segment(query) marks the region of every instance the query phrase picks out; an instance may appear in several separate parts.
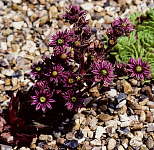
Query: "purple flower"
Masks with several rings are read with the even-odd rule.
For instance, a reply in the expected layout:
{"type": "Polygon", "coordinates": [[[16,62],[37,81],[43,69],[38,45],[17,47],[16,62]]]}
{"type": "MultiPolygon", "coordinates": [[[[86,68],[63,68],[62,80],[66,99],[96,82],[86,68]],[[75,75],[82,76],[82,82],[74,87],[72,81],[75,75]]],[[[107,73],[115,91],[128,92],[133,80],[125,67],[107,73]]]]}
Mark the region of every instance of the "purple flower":
{"type": "Polygon", "coordinates": [[[128,65],[128,69],[127,70],[131,77],[136,77],[134,78],[141,79],[150,78],[151,76],[150,66],[147,62],[143,62],[141,58],[138,58],[137,60],[133,58],[130,58],[128,65]]]}
{"type": "Polygon", "coordinates": [[[73,51],[71,47],[66,47],[63,49],[58,49],[54,50],[54,56],[58,56],[56,57],[62,60],[64,60],[70,62],[73,57],[73,51]]]}
{"type": "Polygon", "coordinates": [[[124,32],[128,32],[128,33],[134,30],[134,28],[132,24],[130,22],[128,18],[123,18],[125,19],[119,18],[115,20],[114,20],[111,25],[113,28],[117,28],[120,27],[124,32]]]}
{"type": "Polygon", "coordinates": [[[66,74],[63,67],[59,64],[57,65],[53,65],[49,70],[48,69],[46,74],[45,74],[49,79],[50,81],[55,83],[62,82],[63,79],[66,78],[67,75],[66,74]]]}
{"type": "Polygon", "coordinates": [[[107,61],[103,60],[102,61],[98,60],[100,61],[95,61],[92,65],[92,69],[91,73],[92,72],[94,76],[94,80],[97,82],[101,82],[99,81],[103,82],[104,85],[108,85],[113,79],[115,77],[113,73],[113,68],[111,63],[107,61]]]}
{"type": "Polygon", "coordinates": [[[32,105],[36,105],[36,110],[40,110],[40,109],[44,112],[48,109],[46,108],[51,109],[52,109],[52,103],[53,103],[56,101],[52,98],[53,94],[51,91],[47,90],[40,89],[42,90],[37,91],[39,90],[35,90],[35,95],[30,97],[32,98],[31,99],[34,101],[30,104],[32,105]]]}
{"type": "Polygon", "coordinates": [[[65,15],[63,16],[64,18],[65,19],[69,21],[71,23],[76,23],[80,17],[86,14],[86,11],[85,10],[81,10],[80,6],[76,5],[70,5],[68,10],[67,10],[65,15]]]}
{"type": "Polygon", "coordinates": [[[59,31],[54,35],[52,36],[50,41],[49,42],[49,46],[53,47],[58,50],[60,51],[64,49],[65,47],[69,47],[69,44],[71,41],[70,35],[72,34],[70,30],[69,32],[67,29],[63,31],[59,31]]]}
{"type": "Polygon", "coordinates": [[[80,95],[76,93],[72,90],[68,90],[68,91],[62,94],[64,99],[65,99],[66,102],[65,105],[68,110],[72,110],[77,111],[78,109],[78,108],[82,107],[84,100],[80,95]]]}
{"type": "Polygon", "coordinates": [[[41,62],[36,63],[38,64],[33,64],[31,68],[32,69],[31,73],[32,77],[36,77],[34,78],[39,79],[43,74],[44,63],[40,61],[41,62]]]}
{"type": "Polygon", "coordinates": [[[129,18],[123,18],[125,19],[119,18],[115,20],[114,20],[111,25],[111,28],[107,29],[107,33],[108,37],[115,39],[115,37],[119,37],[123,35],[126,35],[135,29],[134,28],[133,26],[128,19],[129,18]]]}
{"type": "Polygon", "coordinates": [[[76,79],[76,75],[71,72],[66,72],[66,76],[62,82],[63,82],[63,86],[66,87],[73,87],[77,85],[76,79]]]}

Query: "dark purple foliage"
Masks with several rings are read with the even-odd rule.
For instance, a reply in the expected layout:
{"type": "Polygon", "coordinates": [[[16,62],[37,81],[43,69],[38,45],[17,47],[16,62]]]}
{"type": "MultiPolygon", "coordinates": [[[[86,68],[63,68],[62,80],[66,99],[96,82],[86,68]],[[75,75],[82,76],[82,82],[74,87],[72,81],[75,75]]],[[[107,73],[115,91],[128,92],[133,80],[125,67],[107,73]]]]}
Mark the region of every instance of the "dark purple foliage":
{"type": "Polygon", "coordinates": [[[63,17],[65,17],[63,18],[67,20],[71,23],[76,23],[80,17],[86,14],[86,11],[82,10],[81,10],[80,6],[76,5],[70,5],[67,11],[66,12],[63,17]]]}

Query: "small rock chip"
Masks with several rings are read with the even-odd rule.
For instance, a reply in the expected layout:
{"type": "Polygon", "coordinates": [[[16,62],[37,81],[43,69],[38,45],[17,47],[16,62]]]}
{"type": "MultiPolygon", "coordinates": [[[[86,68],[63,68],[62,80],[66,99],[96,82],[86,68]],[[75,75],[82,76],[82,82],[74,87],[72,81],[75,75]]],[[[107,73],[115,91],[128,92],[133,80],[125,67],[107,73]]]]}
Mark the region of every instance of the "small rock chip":
{"type": "Polygon", "coordinates": [[[12,25],[14,28],[19,30],[22,29],[23,24],[24,26],[24,21],[20,21],[18,22],[13,22],[12,25]]]}
{"type": "Polygon", "coordinates": [[[107,114],[100,114],[99,116],[98,114],[98,118],[103,121],[108,121],[112,119],[114,117],[107,114]]]}
{"type": "Polygon", "coordinates": [[[124,106],[126,104],[126,100],[123,100],[123,101],[119,103],[116,107],[116,108],[120,108],[124,106]]]}
{"type": "Polygon", "coordinates": [[[49,19],[47,15],[44,16],[39,19],[39,24],[40,26],[45,24],[49,19]]]}
{"type": "Polygon", "coordinates": [[[117,90],[115,89],[112,89],[106,93],[111,97],[113,97],[117,96],[117,90]]]}
{"type": "Polygon", "coordinates": [[[48,135],[41,134],[39,137],[39,140],[46,141],[48,140],[48,135]]]}
{"type": "Polygon", "coordinates": [[[77,148],[78,145],[78,141],[76,140],[69,140],[71,141],[66,140],[64,143],[68,148],[73,149],[77,148]]]}
{"type": "Polygon", "coordinates": [[[113,150],[115,148],[116,144],[116,140],[112,138],[110,138],[108,142],[107,148],[109,149],[107,150],[113,150]]]}
{"type": "Polygon", "coordinates": [[[93,6],[94,8],[93,3],[89,3],[87,2],[81,5],[81,6],[83,9],[88,11],[93,10],[93,6]]]}
{"type": "Polygon", "coordinates": [[[12,0],[13,3],[15,3],[19,4],[23,1],[21,0],[12,0]]]}
{"type": "Polygon", "coordinates": [[[53,18],[57,18],[58,14],[58,10],[56,6],[51,6],[53,7],[50,7],[49,11],[49,15],[50,19],[53,18]]]}
{"type": "Polygon", "coordinates": [[[149,123],[147,126],[147,131],[149,132],[154,131],[154,123],[149,123]]]}
{"type": "Polygon", "coordinates": [[[139,147],[143,144],[142,139],[138,137],[135,137],[131,139],[129,144],[133,147],[139,147]]]}
{"type": "Polygon", "coordinates": [[[127,98],[127,95],[124,93],[119,93],[119,95],[117,97],[117,102],[119,103],[123,100],[127,98]]]}
{"type": "Polygon", "coordinates": [[[91,143],[89,144],[94,145],[101,146],[102,145],[101,140],[96,139],[89,142],[91,143]]]}
{"type": "Polygon", "coordinates": [[[105,134],[106,132],[106,131],[104,127],[100,126],[98,126],[96,130],[95,137],[96,139],[100,139],[104,132],[105,134]]]}
{"type": "Polygon", "coordinates": [[[146,142],[146,145],[149,149],[154,148],[154,141],[151,136],[149,136],[146,142]]]}
{"type": "Polygon", "coordinates": [[[125,80],[123,80],[122,83],[124,90],[125,93],[128,94],[132,93],[133,91],[131,84],[129,83],[125,80]]]}
{"type": "Polygon", "coordinates": [[[125,150],[122,145],[119,145],[118,148],[118,150],[125,150]]]}

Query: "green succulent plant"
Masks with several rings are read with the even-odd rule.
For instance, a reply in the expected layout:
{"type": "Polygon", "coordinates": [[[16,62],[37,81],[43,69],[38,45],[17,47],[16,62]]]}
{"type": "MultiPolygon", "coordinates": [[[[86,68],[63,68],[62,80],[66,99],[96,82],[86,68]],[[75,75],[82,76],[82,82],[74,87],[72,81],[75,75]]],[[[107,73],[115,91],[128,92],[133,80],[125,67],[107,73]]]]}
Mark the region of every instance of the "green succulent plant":
{"type": "Polygon", "coordinates": [[[116,61],[121,62],[129,62],[127,61],[131,58],[129,57],[138,58],[142,58],[143,60],[148,62],[151,66],[152,72],[152,76],[154,80],[154,9],[150,9],[146,14],[142,15],[140,13],[136,13],[130,16],[130,19],[132,23],[136,26],[135,30],[131,33],[129,37],[126,37],[126,36],[118,38],[117,44],[116,44],[112,50],[111,54],[115,56],[116,60],[116,61]]]}

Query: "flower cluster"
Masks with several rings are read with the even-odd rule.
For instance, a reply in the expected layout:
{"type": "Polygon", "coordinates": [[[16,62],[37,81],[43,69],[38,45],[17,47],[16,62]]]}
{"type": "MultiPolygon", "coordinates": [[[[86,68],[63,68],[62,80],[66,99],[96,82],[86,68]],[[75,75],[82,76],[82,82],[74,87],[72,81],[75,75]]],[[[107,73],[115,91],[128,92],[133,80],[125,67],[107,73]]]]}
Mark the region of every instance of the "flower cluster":
{"type": "MultiPolygon", "coordinates": [[[[70,29],[66,29],[63,31],[59,31],[50,37],[49,46],[53,48],[53,53],[49,56],[44,58],[38,63],[33,65],[31,73],[32,76],[36,81],[33,87],[33,91],[30,98],[31,100],[31,105],[35,106],[36,110],[41,110],[45,112],[55,107],[57,101],[62,103],[67,110],[77,111],[81,107],[83,106],[85,98],[90,95],[86,92],[94,85],[99,83],[102,86],[108,86],[112,83],[113,79],[118,76],[129,75],[138,79],[144,79],[150,77],[150,67],[147,63],[142,61],[140,58],[136,60],[131,58],[128,64],[120,63],[122,64],[113,64],[107,59],[106,55],[110,48],[110,47],[105,48],[103,41],[98,40],[92,41],[91,36],[92,34],[91,29],[86,18],[86,11],[83,10],[78,6],[71,5],[64,16],[64,19],[68,21],[72,24],[70,29]]],[[[127,19],[123,19],[119,18],[112,23],[112,27],[106,31],[109,38],[109,40],[114,39],[123,35],[126,35],[132,31],[133,27],[127,19]]]]}

